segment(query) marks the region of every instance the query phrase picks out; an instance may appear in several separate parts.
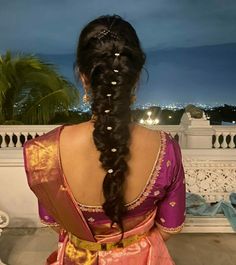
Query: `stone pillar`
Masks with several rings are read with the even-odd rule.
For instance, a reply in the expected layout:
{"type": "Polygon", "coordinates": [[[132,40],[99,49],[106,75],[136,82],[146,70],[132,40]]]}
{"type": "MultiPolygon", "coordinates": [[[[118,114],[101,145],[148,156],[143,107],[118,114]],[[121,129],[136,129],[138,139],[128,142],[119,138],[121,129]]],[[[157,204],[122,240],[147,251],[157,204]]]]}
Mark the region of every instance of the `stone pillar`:
{"type": "Polygon", "coordinates": [[[182,148],[193,149],[197,148],[202,149],[207,149],[212,148],[212,135],[214,135],[214,130],[210,124],[210,122],[206,117],[205,113],[203,113],[203,117],[201,118],[192,118],[189,112],[185,112],[182,117],[180,122],[182,134],[181,140],[181,144],[180,142],[182,148]]]}

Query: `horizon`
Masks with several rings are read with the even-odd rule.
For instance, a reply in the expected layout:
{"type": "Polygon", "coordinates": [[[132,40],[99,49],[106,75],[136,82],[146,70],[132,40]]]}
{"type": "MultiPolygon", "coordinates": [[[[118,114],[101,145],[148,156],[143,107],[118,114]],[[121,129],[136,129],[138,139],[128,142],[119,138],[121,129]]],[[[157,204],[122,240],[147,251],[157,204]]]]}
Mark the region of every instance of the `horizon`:
{"type": "MultiPolygon", "coordinates": [[[[236,67],[236,43],[211,45],[197,47],[158,49],[146,52],[147,60],[144,67],[148,70],[149,76],[148,82],[146,82],[147,74],[143,71],[137,91],[137,104],[143,105],[148,103],[157,104],[188,103],[199,103],[211,105],[227,104],[232,105],[236,104],[236,95],[235,91],[236,85],[236,76],[234,70],[236,67]]],[[[73,70],[73,65],[75,58],[75,52],[68,54],[38,54],[37,56],[43,60],[55,64],[60,72],[73,83],[78,86],[75,81],[73,70]]],[[[79,90],[83,95],[83,89],[79,85],[79,90]]]]}

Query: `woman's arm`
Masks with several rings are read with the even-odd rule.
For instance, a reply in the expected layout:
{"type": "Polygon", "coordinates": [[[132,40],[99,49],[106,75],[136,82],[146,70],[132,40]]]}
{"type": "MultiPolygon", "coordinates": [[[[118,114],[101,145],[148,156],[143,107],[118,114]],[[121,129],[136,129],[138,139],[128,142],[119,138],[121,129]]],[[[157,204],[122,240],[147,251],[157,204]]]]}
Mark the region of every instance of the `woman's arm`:
{"type": "Polygon", "coordinates": [[[168,183],[164,197],[160,200],[157,198],[157,213],[155,218],[156,224],[164,240],[168,240],[171,234],[175,234],[180,232],[184,226],[185,216],[186,195],[185,176],[182,160],[181,150],[179,144],[173,139],[171,143],[168,147],[168,151],[166,161],[166,165],[162,164],[166,167],[166,176],[169,176],[168,183]]]}

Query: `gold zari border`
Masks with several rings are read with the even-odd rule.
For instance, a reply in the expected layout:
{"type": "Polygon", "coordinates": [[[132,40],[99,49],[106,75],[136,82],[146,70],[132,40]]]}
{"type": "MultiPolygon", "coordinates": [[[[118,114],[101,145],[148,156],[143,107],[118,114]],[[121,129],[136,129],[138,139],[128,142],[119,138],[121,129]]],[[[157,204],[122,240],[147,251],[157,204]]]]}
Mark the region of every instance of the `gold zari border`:
{"type": "MultiPolygon", "coordinates": [[[[126,205],[126,206],[128,210],[132,210],[143,203],[152,191],[153,187],[156,182],[156,181],[159,176],[161,167],[164,160],[164,157],[166,153],[166,145],[167,137],[165,132],[161,130],[160,131],[160,148],[156,158],[156,160],[150,176],[146,184],[142,193],[133,201],[127,204],[126,205]]],[[[103,210],[102,206],[91,206],[85,205],[78,203],[79,206],[82,211],[87,212],[103,212],[103,210]]]]}
{"type": "Polygon", "coordinates": [[[170,227],[170,228],[162,226],[162,225],[157,222],[155,222],[156,226],[165,232],[171,233],[176,234],[174,233],[178,233],[183,229],[184,225],[184,221],[180,226],[176,227],[170,227]]]}
{"type": "Polygon", "coordinates": [[[40,218],[41,223],[45,224],[44,225],[57,227],[60,226],[59,224],[55,222],[53,223],[47,222],[44,220],[40,218]]]}

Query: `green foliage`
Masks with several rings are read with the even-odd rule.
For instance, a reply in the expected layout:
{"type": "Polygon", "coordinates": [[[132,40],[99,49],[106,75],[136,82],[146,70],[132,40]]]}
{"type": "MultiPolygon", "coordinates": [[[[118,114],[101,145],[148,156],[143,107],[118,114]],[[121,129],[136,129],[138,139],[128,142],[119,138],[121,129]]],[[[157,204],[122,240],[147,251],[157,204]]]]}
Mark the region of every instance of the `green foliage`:
{"type": "Polygon", "coordinates": [[[90,113],[75,111],[69,111],[68,115],[67,116],[64,112],[60,112],[55,115],[55,116],[51,121],[50,119],[50,124],[64,124],[62,123],[77,124],[83,122],[85,122],[91,119],[91,115],[90,113]]]}
{"type": "Polygon", "coordinates": [[[18,120],[8,120],[4,122],[3,125],[24,125],[24,123],[18,120]]]}
{"type": "Polygon", "coordinates": [[[54,66],[44,62],[32,55],[26,55],[20,54],[13,56],[10,51],[7,51],[5,55],[0,56],[0,122],[3,123],[8,120],[16,120],[16,117],[26,124],[47,124],[55,115],[58,111],[63,112],[68,115],[68,109],[72,106],[78,106],[79,102],[79,93],[75,86],[58,74],[54,66]]]}

